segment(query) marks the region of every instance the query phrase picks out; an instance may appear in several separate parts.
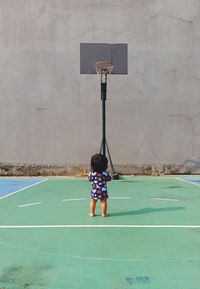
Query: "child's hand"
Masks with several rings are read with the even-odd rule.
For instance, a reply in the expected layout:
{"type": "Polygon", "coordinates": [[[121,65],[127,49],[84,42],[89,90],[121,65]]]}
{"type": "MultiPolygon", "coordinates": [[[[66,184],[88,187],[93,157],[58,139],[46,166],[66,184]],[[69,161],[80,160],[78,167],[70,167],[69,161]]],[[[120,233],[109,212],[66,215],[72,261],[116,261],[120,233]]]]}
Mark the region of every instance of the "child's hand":
{"type": "Polygon", "coordinates": [[[103,176],[105,177],[106,181],[111,181],[113,179],[112,174],[111,174],[107,171],[105,172],[103,172],[103,176]]]}

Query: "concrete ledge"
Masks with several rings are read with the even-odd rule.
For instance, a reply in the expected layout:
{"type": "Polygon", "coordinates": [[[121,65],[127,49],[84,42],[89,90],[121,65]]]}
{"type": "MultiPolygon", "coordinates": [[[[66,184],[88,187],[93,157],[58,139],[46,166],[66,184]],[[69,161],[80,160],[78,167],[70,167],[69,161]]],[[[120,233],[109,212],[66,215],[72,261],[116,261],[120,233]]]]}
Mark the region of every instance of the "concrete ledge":
{"type": "MultiPolygon", "coordinates": [[[[89,165],[84,165],[82,164],[77,166],[73,165],[68,165],[64,166],[58,165],[53,165],[19,164],[0,163],[0,176],[87,176],[89,165]]],[[[115,165],[115,169],[119,174],[124,175],[149,175],[149,176],[153,175],[157,176],[162,175],[169,175],[188,174],[186,175],[195,174],[200,174],[200,167],[191,167],[183,165],[177,165],[171,164],[155,166],[156,165],[132,165],[128,164],[126,165],[115,165]]]]}

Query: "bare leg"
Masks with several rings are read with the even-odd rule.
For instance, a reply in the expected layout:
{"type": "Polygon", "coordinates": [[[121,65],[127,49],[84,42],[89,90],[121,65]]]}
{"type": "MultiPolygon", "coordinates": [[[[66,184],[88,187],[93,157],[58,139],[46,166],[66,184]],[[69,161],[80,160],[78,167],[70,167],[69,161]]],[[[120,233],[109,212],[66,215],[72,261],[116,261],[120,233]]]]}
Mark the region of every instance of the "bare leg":
{"type": "Polygon", "coordinates": [[[90,215],[89,213],[90,217],[94,217],[95,213],[96,204],[97,200],[91,199],[90,202],[90,215]]]}
{"type": "Polygon", "coordinates": [[[101,205],[102,217],[107,217],[107,199],[101,199],[101,205]]]}

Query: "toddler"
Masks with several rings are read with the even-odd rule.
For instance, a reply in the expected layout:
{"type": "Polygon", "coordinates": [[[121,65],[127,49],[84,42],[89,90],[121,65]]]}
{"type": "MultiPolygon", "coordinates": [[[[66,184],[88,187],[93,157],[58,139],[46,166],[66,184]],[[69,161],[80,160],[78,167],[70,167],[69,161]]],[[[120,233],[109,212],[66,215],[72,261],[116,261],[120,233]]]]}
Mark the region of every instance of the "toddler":
{"type": "Polygon", "coordinates": [[[111,181],[112,180],[112,176],[107,171],[108,163],[108,159],[104,156],[101,154],[96,154],[92,156],[91,161],[91,168],[88,175],[88,178],[91,183],[91,190],[90,199],[91,197],[90,204],[90,212],[89,216],[92,217],[96,216],[95,215],[95,211],[96,205],[97,200],[100,200],[101,204],[101,211],[102,217],[107,217],[107,200],[108,196],[107,191],[107,184],[106,186],[107,181],[111,181]]]}

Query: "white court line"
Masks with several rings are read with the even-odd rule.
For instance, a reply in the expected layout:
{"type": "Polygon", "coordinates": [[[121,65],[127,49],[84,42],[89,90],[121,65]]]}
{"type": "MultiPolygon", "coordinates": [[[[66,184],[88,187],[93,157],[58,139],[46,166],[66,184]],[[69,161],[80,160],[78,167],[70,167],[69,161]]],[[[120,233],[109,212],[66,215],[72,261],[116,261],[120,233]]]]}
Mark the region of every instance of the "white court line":
{"type": "Polygon", "coordinates": [[[113,261],[117,262],[115,261],[122,262],[120,261],[133,262],[151,262],[150,260],[146,259],[138,259],[132,258],[128,259],[126,258],[113,258],[97,257],[86,257],[73,255],[69,257],[71,257],[71,258],[84,260],[88,260],[103,261],[113,261]]]}
{"type": "Polygon", "coordinates": [[[61,200],[64,202],[69,201],[75,201],[86,200],[86,198],[76,198],[72,199],[65,199],[61,200]]]}
{"type": "Polygon", "coordinates": [[[180,181],[181,181],[192,184],[198,186],[200,186],[200,184],[196,184],[195,182],[190,181],[179,178],[175,178],[180,181]]]}
{"type": "Polygon", "coordinates": [[[131,199],[131,197],[109,197],[109,199],[131,199]]]}
{"type": "Polygon", "coordinates": [[[160,198],[151,198],[154,200],[169,201],[178,201],[180,200],[174,199],[160,198]]]}
{"type": "Polygon", "coordinates": [[[200,229],[200,225],[131,225],[123,224],[125,225],[120,224],[116,225],[85,225],[81,224],[77,225],[73,225],[67,224],[69,225],[18,225],[20,226],[15,225],[11,226],[7,225],[3,226],[0,226],[0,229],[25,229],[44,228],[156,228],[154,229],[161,228],[178,228],[183,229],[187,228],[200,229]]]}
{"type": "MultiPolygon", "coordinates": [[[[86,198],[75,198],[71,199],[65,199],[61,200],[64,202],[73,201],[79,201],[86,200],[86,198]]],[[[109,199],[131,199],[131,197],[109,197],[109,199]]]]}
{"type": "Polygon", "coordinates": [[[4,196],[0,197],[0,200],[4,198],[8,197],[16,193],[24,190],[39,184],[48,180],[48,179],[49,178],[45,179],[36,183],[33,184],[25,187],[16,191],[10,193],[4,196]]]}
{"type": "Polygon", "coordinates": [[[35,206],[33,205],[43,204],[40,202],[36,202],[38,203],[32,203],[20,205],[18,206],[19,208],[22,207],[35,206]]]}

